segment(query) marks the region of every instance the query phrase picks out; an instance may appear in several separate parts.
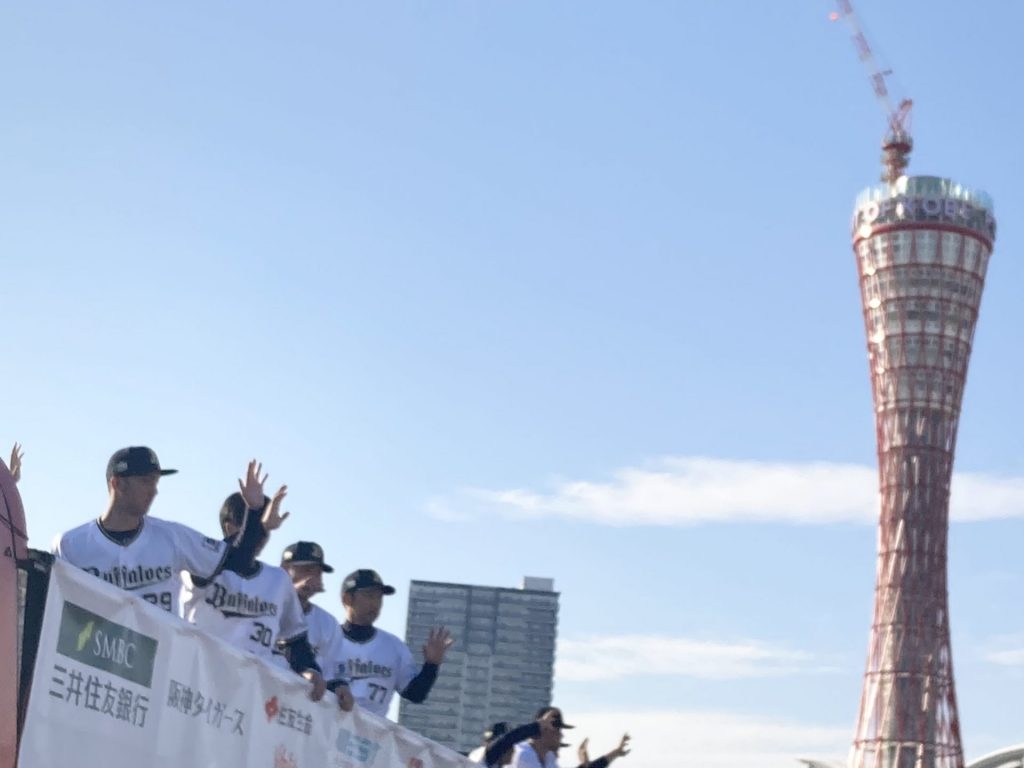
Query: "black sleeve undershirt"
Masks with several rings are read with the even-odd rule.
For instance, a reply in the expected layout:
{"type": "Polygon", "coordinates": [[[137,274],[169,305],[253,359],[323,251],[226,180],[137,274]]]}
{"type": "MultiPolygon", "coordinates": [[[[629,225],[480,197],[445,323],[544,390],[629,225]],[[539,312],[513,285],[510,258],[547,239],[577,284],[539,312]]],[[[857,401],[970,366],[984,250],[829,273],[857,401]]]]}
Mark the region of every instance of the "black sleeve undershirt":
{"type": "Polygon", "coordinates": [[[299,674],[312,670],[321,673],[321,669],[316,662],[315,655],[309,643],[307,634],[303,633],[296,637],[280,643],[279,646],[293,671],[299,674]]]}
{"type": "Polygon", "coordinates": [[[518,743],[529,738],[537,738],[540,734],[540,725],[535,721],[519,726],[493,741],[485,750],[483,762],[485,766],[498,766],[501,757],[518,743]]]}
{"type": "Polygon", "coordinates": [[[328,691],[334,692],[338,688],[344,686],[348,687],[348,681],[342,678],[326,681],[326,687],[328,691]]]}
{"type": "Polygon", "coordinates": [[[231,548],[222,565],[222,569],[239,573],[251,573],[258,549],[263,545],[269,536],[261,521],[262,508],[258,510],[247,510],[245,522],[242,531],[226,539],[230,544],[231,548]]]}
{"type": "Polygon", "coordinates": [[[414,703],[421,703],[425,701],[431,689],[437,678],[439,671],[439,665],[425,662],[419,673],[400,694],[404,698],[414,703]]]}
{"type": "Polygon", "coordinates": [[[251,575],[256,569],[256,555],[269,536],[261,521],[262,508],[258,510],[247,510],[242,530],[224,538],[226,549],[225,555],[218,566],[210,575],[203,577],[191,573],[192,582],[198,587],[208,586],[221,571],[227,570],[246,576],[251,575]]]}

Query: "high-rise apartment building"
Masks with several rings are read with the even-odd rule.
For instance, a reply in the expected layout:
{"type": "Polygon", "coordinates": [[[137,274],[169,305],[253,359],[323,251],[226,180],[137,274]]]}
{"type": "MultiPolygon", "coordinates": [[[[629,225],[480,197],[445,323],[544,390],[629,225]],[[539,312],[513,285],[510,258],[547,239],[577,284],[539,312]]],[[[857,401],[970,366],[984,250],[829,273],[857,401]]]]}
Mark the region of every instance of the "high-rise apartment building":
{"type": "Polygon", "coordinates": [[[415,653],[422,647],[431,628],[444,625],[457,637],[426,703],[416,704],[401,700],[398,722],[414,731],[458,751],[467,752],[479,746],[484,729],[495,721],[505,720],[518,724],[532,719],[537,709],[551,702],[559,594],[553,590],[553,579],[525,577],[520,589],[420,581],[411,581],[405,642],[415,653]]]}

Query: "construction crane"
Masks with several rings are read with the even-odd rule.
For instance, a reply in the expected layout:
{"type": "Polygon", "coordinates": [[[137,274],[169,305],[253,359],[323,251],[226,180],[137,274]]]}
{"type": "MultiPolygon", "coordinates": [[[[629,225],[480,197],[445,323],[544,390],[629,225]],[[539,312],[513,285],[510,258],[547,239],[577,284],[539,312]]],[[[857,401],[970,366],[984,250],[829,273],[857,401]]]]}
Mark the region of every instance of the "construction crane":
{"type": "Polygon", "coordinates": [[[893,71],[881,69],[864,33],[858,18],[849,0],[836,0],[838,12],[833,12],[830,17],[834,21],[843,18],[849,27],[858,56],[867,68],[874,93],[885,112],[888,123],[888,129],[882,142],[883,181],[892,184],[903,175],[907,167],[913,144],[910,128],[912,101],[904,98],[895,107],[886,80],[893,71]]]}

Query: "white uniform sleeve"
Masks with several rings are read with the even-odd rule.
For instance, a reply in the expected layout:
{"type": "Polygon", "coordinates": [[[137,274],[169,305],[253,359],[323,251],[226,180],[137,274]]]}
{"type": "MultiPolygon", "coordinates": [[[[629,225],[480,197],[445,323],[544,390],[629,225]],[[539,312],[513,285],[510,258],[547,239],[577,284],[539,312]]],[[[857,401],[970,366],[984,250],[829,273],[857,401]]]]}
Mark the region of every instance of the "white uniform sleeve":
{"type": "Polygon", "coordinates": [[[415,664],[410,650],[406,644],[396,638],[399,646],[399,667],[396,680],[396,687],[398,692],[401,693],[417,675],[421,669],[415,664]]]}
{"type": "Polygon", "coordinates": [[[212,578],[220,568],[228,553],[228,544],[224,541],[208,537],[182,524],[172,523],[175,542],[175,550],[178,556],[180,568],[204,580],[212,578]]]}
{"type": "Polygon", "coordinates": [[[340,626],[335,621],[335,630],[324,643],[324,647],[320,649],[320,657],[324,679],[328,681],[335,680],[343,680],[348,683],[348,677],[346,673],[344,654],[344,637],[340,626]]]}
{"type": "Polygon", "coordinates": [[[328,681],[335,680],[343,680],[348,683],[343,661],[343,647],[344,639],[340,625],[335,621],[333,616],[326,614],[330,621],[330,629],[321,639],[321,643],[318,649],[318,661],[321,666],[324,679],[328,681]]]}
{"type": "Polygon", "coordinates": [[[282,606],[282,614],[280,620],[279,635],[278,639],[287,643],[308,632],[306,620],[298,597],[289,579],[287,583],[287,591],[282,606]]]}

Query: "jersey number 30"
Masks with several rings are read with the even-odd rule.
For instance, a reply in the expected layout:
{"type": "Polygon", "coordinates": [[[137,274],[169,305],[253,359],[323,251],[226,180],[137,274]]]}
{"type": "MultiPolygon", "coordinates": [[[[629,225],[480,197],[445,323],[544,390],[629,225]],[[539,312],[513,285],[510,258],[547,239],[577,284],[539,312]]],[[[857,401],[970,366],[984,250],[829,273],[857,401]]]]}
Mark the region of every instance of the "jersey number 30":
{"type": "Polygon", "coordinates": [[[254,630],[249,639],[265,647],[269,648],[272,640],[272,628],[260,622],[254,622],[254,630]]]}

